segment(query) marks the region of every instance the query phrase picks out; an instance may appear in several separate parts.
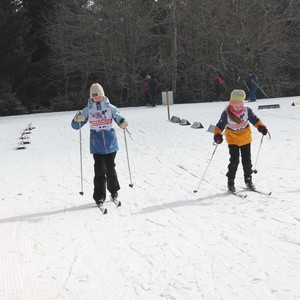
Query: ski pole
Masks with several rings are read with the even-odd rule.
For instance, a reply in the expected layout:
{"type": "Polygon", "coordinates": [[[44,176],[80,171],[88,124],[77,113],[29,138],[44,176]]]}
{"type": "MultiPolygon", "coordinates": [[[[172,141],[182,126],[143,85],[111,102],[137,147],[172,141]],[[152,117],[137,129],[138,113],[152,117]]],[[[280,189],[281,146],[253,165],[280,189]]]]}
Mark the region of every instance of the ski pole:
{"type": "Polygon", "coordinates": [[[264,136],[265,135],[262,135],[258,151],[255,163],[253,172],[255,173],[253,174],[257,174],[257,172],[256,167],[260,151],[264,136]]]}
{"type": "Polygon", "coordinates": [[[130,182],[129,187],[131,187],[132,189],[133,186],[131,174],[129,159],[127,144],[126,134],[126,130],[129,132],[127,129],[124,129],[123,128],[124,136],[125,145],[127,160],[128,167],[130,182]]]}
{"type": "Polygon", "coordinates": [[[250,91],[248,86],[244,80],[242,80],[248,91],[249,92],[250,91]]]}
{"type": "Polygon", "coordinates": [[[215,148],[212,154],[208,164],[202,177],[198,185],[197,189],[192,192],[197,193],[202,182],[204,178],[210,164],[214,155],[219,144],[216,144],[215,148]]]}
{"type": "Polygon", "coordinates": [[[268,99],[269,97],[258,84],[254,81],[253,81],[255,84],[262,92],[268,99]]]}
{"type": "MultiPolygon", "coordinates": [[[[242,79],[242,81],[246,87],[249,93],[249,88],[245,81],[242,79]]],[[[239,76],[238,79],[238,81],[242,78],[239,76]]]]}
{"type": "MultiPolygon", "coordinates": [[[[263,134],[262,136],[259,147],[255,163],[253,172],[255,173],[253,174],[257,174],[258,171],[257,171],[256,167],[260,151],[264,136],[263,134]]],[[[268,130],[269,139],[271,139],[271,135],[268,130]]]]}
{"type": "Polygon", "coordinates": [[[83,189],[83,177],[82,162],[82,145],[81,130],[81,124],[79,121],[79,131],[80,147],[80,165],[81,181],[81,192],[80,190],[79,194],[82,195],[84,194],[83,189]]]}

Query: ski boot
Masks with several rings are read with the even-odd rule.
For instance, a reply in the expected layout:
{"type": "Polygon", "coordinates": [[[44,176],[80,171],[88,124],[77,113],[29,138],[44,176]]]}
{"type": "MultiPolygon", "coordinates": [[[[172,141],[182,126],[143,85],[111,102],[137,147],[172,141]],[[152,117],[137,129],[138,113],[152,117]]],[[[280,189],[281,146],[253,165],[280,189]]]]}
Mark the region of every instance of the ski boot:
{"type": "Polygon", "coordinates": [[[118,208],[119,207],[122,205],[122,204],[120,200],[118,200],[118,193],[116,192],[113,193],[112,192],[110,197],[113,203],[114,202],[118,208]]]}
{"type": "Polygon", "coordinates": [[[250,190],[255,190],[255,186],[252,181],[252,176],[246,178],[246,176],[244,180],[246,185],[250,190]]]}
{"type": "Polygon", "coordinates": [[[100,206],[98,205],[103,205],[104,201],[104,199],[100,198],[102,199],[96,200],[95,199],[96,205],[100,206]]]}
{"type": "Polygon", "coordinates": [[[228,182],[227,187],[228,187],[228,191],[235,193],[236,191],[234,183],[234,179],[228,178],[228,182]]]}
{"type": "Polygon", "coordinates": [[[117,200],[118,196],[118,192],[113,192],[115,193],[111,193],[111,197],[112,199],[117,200]]]}

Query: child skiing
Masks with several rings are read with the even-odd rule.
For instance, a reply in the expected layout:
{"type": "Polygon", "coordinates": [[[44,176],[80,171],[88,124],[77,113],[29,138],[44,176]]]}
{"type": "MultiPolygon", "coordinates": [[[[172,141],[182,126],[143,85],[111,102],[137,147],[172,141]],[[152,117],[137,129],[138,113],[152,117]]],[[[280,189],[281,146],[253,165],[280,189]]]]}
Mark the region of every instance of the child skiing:
{"type": "Polygon", "coordinates": [[[214,130],[214,140],[217,144],[221,144],[223,140],[222,134],[225,129],[226,139],[228,145],[230,157],[227,174],[228,180],[228,190],[235,193],[235,179],[236,173],[239,163],[239,153],[241,153],[242,163],[244,175],[244,180],[247,187],[251,189],[256,189],[252,181],[252,176],[251,145],[252,137],[250,123],[257,128],[259,132],[265,135],[268,133],[267,127],[263,123],[253,112],[251,108],[244,106],[246,95],[243,90],[233,90],[230,96],[230,100],[229,104],[222,114],[214,130]]]}
{"type": "Polygon", "coordinates": [[[94,83],[90,88],[90,97],[86,106],[81,113],[76,114],[71,123],[72,128],[78,130],[89,121],[90,127],[90,153],[93,154],[94,162],[94,189],[93,198],[97,205],[103,204],[106,198],[106,182],[107,184],[107,188],[113,199],[117,198],[120,187],[115,167],[115,159],[118,148],[117,138],[115,130],[113,127],[113,120],[117,123],[120,128],[124,129],[128,126],[128,122],[120,115],[117,107],[111,104],[109,100],[105,95],[102,86],[98,83],[94,83]]]}

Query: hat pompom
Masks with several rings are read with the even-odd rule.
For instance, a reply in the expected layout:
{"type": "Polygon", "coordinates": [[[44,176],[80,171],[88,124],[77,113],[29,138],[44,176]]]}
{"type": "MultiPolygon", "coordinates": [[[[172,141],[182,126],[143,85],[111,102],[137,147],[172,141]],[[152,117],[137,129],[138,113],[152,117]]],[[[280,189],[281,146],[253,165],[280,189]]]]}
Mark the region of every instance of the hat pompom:
{"type": "Polygon", "coordinates": [[[98,97],[105,96],[103,88],[99,83],[95,83],[91,85],[90,90],[90,98],[94,98],[98,97]]]}

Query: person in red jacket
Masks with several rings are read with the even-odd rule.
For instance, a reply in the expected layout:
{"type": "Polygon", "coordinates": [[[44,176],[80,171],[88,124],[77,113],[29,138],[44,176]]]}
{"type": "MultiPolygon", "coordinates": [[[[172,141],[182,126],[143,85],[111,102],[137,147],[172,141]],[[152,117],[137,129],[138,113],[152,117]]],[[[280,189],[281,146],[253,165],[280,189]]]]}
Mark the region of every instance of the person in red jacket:
{"type": "Polygon", "coordinates": [[[226,175],[228,178],[228,190],[234,192],[235,192],[235,178],[239,162],[239,157],[241,152],[242,163],[244,174],[244,180],[247,187],[251,189],[255,189],[252,179],[253,169],[252,171],[251,150],[252,134],[251,132],[250,123],[255,127],[265,136],[268,132],[267,128],[263,123],[254,113],[251,108],[245,106],[245,101],[246,95],[244,90],[233,90],[230,96],[230,100],[229,104],[222,114],[220,119],[216,125],[214,131],[214,139],[215,143],[220,144],[223,142],[223,131],[225,131],[226,139],[229,148],[230,160],[228,167],[228,171],[226,175]]]}
{"type": "Polygon", "coordinates": [[[225,85],[225,81],[223,77],[220,75],[219,74],[215,80],[215,88],[217,96],[217,101],[222,101],[222,99],[221,98],[223,93],[225,93],[226,89],[225,85]]]}

